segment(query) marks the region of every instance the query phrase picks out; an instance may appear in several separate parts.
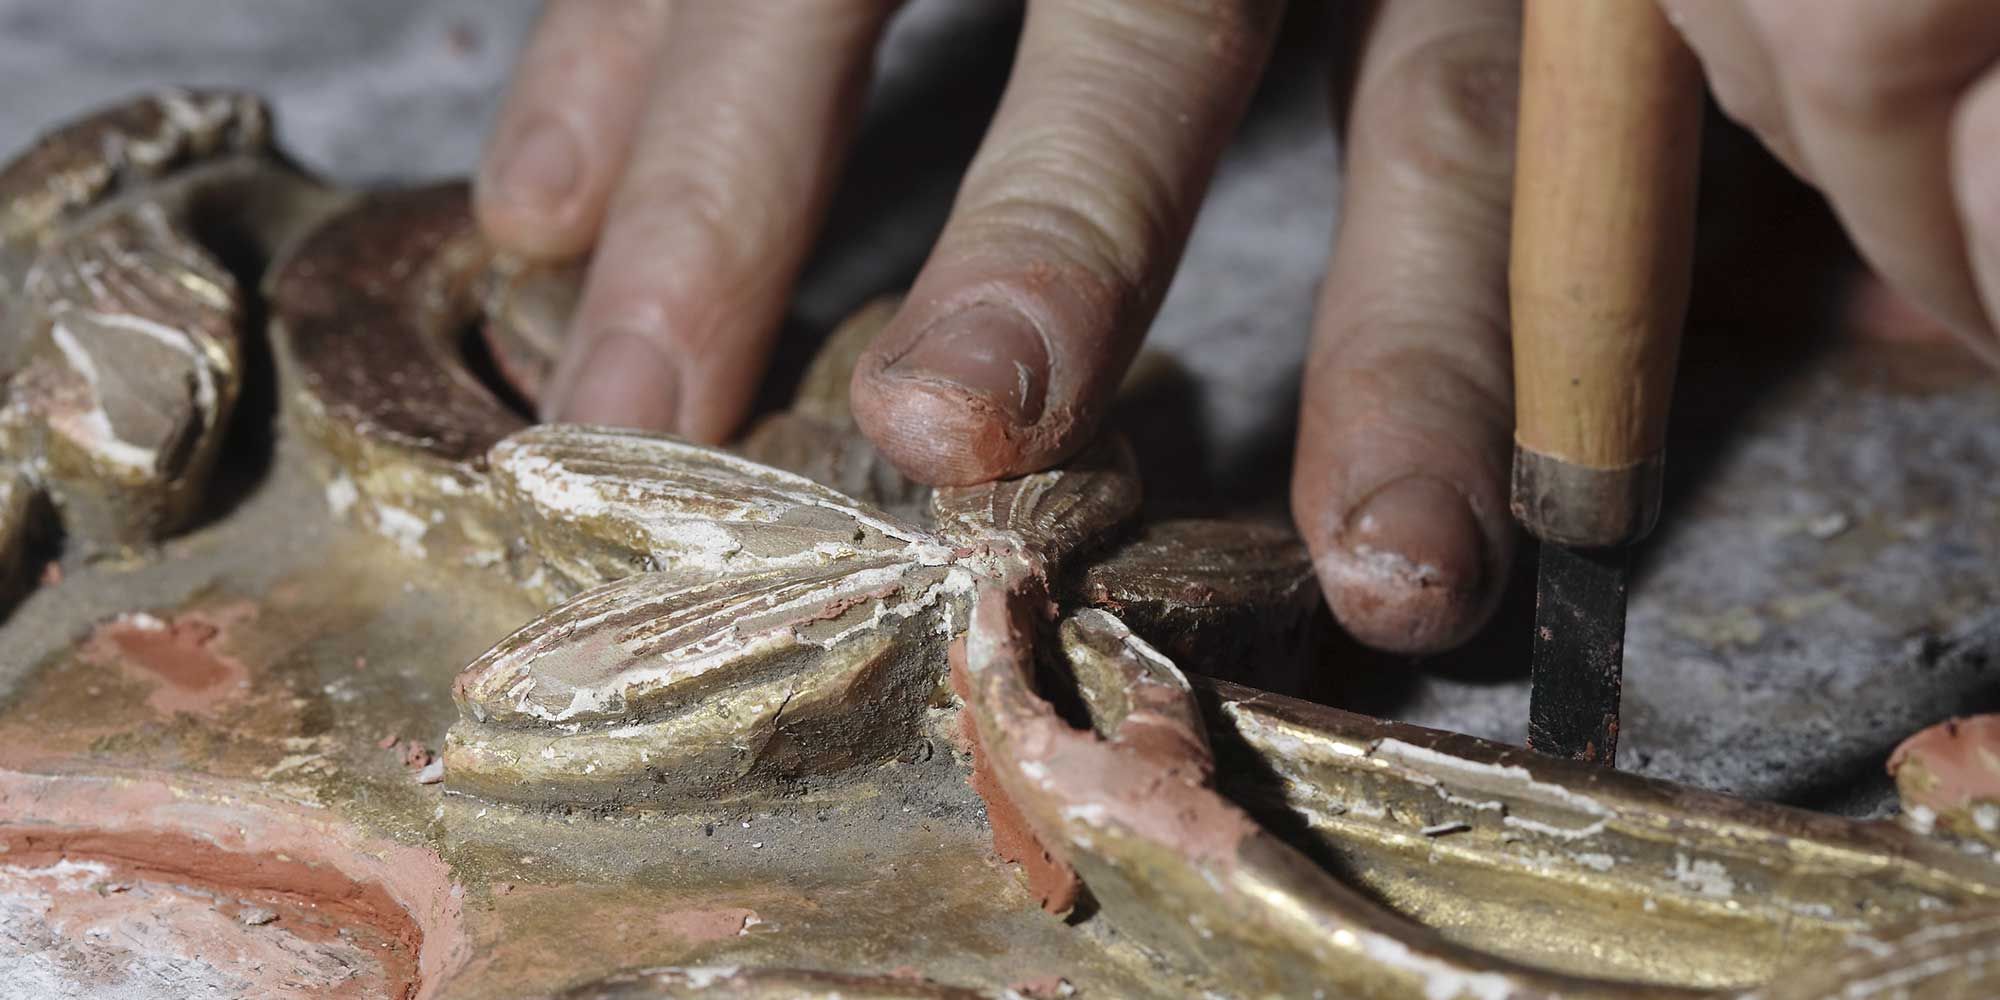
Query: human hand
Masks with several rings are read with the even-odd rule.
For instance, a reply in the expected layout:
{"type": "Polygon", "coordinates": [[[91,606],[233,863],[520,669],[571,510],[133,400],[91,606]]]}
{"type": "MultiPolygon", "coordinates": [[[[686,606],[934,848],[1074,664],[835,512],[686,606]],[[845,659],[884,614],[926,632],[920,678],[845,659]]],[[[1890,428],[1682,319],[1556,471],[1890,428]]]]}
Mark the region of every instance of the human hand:
{"type": "MultiPolygon", "coordinates": [[[[732,432],[748,407],[795,275],[823,211],[890,2],[816,6],[817,17],[774,21],[753,5],[553,2],[526,52],[475,188],[478,216],[496,242],[532,257],[596,256],[544,409],[553,418],[636,425],[716,442],[732,432]]],[[[1253,86],[1277,23],[1273,4],[1172,5],[1143,0],[1045,0],[1031,5],[1009,90],[928,265],[856,376],[856,413],[884,453],[916,478],[961,483],[1026,472],[1058,462],[1088,440],[1165,291],[1215,161],[1253,86]]],[[[1464,10],[1450,0],[1395,4],[1370,25],[1352,114],[1346,222],[1319,322],[1300,455],[1298,511],[1337,613],[1363,639],[1394,649],[1431,649],[1462,639],[1491,608],[1513,540],[1502,493],[1509,411],[1503,286],[1494,279],[1504,261],[1516,19],[1510,5],[1464,10]]]]}
{"type": "MultiPolygon", "coordinates": [[[[1752,130],[1781,161],[1823,193],[1862,254],[1897,297],[1929,313],[1990,364],[2000,362],[2000,162],[1981,155],[2000,143],[2000,28],[1987,4],[1957,0],[1910,6],[1859,2],[1810,6],[1770,0],[1662,0],[1663,10],[1693,48],[1724,110],[1752,130]]],[[[1487,238],[1500,203],[1476,172],[1463,184],[1447,169],[1410,172],[1418,197],[1470,199],[1460,235],[1440,230],[1458,253],[1424,278],[1437,283],[1432,348],[1456,342],[1479,356],[1386,362],[1356,378],[1356,348],[1329,334],[1365,295],[1365,283],[1343,285],[1348,273],[1380,281],[1364,267],[1349,271],[1346,256],[1391,245],[1389,236],[1363,228],[1379,209],[1386,228],[1399,218],[1429,225],[1451,222],[1446,213],[1371,197],[1363,171],[1387,164],[1496,162],[1491,142],[1463,141],[1450,104],[1419,110],[1433,125],[1411,131],[1399,156],[1394,125],[1375,133],[1364,115],[1386,105],[1370,88],[1395,76],[1370,73],[1388,53],[1381,39],[1400,37],[1387,20],[1422,13],[1384,4],[1375,35],[1365,48],[1348,136],[1348,186],[1307,386],[1293,506],[1309,539],[1335,538],[1371,505],[1340,502],[1337,485],[1383,427],[1391,434],[1421,433],[1424,390],[1454,376],[1491,375],[1493,359],[1505,360],[1504,341],[1482,328],[1504,324],[1505,241],[1487,238]],[[1381,415],[1373,424],[1352,414],[1377,379],[1391,386],[1373,405],[1381,415]],[[1319,523],[1310,520],[1315,500],[1331,495],[1319,523]],[[1370,143],[1383,139],[1388,155],[1371,153],[1370,143]]],[[[1402,453],[1462,492],[1488,540],[1489,568],[1505,573],[1508,537],[1492,532],[1490,513],[1504,501],[1506,442],[1486,433],[1508,425],[1492,411],[1511,408],[1511,387],[1501,384],[1495,405],[1475,418],[1477,391],[1494,385],[1480,380],[1473,392],[1452,388],[1465,402],[1434,407],[1432,415],[1483,451],[1454,456],[1444,436],[1412,440],[1402,453]]],[[[1443,592],[1392,586],[1398,560],[1358,558],[1363,542],[1315,546],[1328,596],[1351,629],[1371,619],[1369,600],[1401,592],[1414,613],[1443,592]],[[1357,585],[1340,587],[1342,573],[1357,585]]],[[[1402,508],[1411,526],[1401,553],[1421,552],[1422,537],[1439,546],[1439,565],[1473,549],[1471,536],[1451,547],[1444,501],[1432,515],[1402,508]]],[[[1430,603],[1443,613],[1431,622],[1477,625],[1473,601],[1430,603]]],[[[1479,88],[1478,73],[1439,68],[1445,94],[1479,88]]],[[[1518,89],[1511,70],[1493,73],[1485,89],[1511,95],[1518,89]]],[[[1412,613],[1400,621],[1438,638],[1451,633],[1412,613]]],[[[1359,633],[1379,645],[1415,649],[1428,645],[1367,632],[1359,633]]]]}
{"type": "MultiPolygon", "coordinates": [[[[476,187],[480,221],[500,244],[535,257],[598,252],[545,410],[550,417],[658,428],[713,442],[731,434],[750,403],[788,293],[824,208],[890,2],[839,2],[787,21],[751,5],[554,1],[525,57],[476,187]]],[[[1507,578],[1517,533],[1505,506],[1513,410],[1505,280],[1519,27],[1515,5],[1403,0],[1361,18],[1353,73],[1335,97],[1344,129],[1342,212],[1308,354],[1292,503],[1335,615],[1361,640],[1392,651],[1431,652],[1464,641],[1489,615],[1507,578]]],[[[1024,473],[1060,461],[1090,437],[1164,292],[1222,143],[1237,121],[1275,30],[1275,10],[1249,0],[1205,7],[1129,0],[1043,0],[1031,5],[1010,88],[928,264],[855,376],[856,416],[886,456],[917,479],[946,484],[1024,473]]],[[[1984,181],[1971,148],[2000,130],[2000,85],[1977,81],[1997,33],[1967,0],[1906,11],[1860,0],[1791,24],[1777,0],[1662,1],[1703,60],[1723,104],[1829,196],[1880,271],[1994,357],[1990,303],[2000,294],[2000,182],[1984,181]]]]}
{"type": "Polygon", "coordinates": [[[1942,325],[1991,365],[2000,362],[2000,158],[1989,154],[2000,145],[2000,22],[1980,0],[1938,0],[1917,4],[1879,4],[1861,0],[1809,5],[1772,0],[1660,0],[1663,9],[1701,60],[1712,92],[1725,111],[1756,134],[1772,153],[1825,196],[1859,251],[1889,288],[1942,325]]]}
{"type": "MultiPolygon", "coordinates": [[[[547,416],[667,429],[706,442],[728,437],[749,408],[797,273],[826,209],[892,0],[846,0],[808,5],[553,0],[525,54],[476,185],[476,208],[486,231],[506,248],[545,259],[596,250],[566,348],[543,404],[547,416]]],[[[1138,0],[1045,0],[1028,12],[1010,85],[933,254],[874,358],[875,378],[856,400],[888,455],[927,480],[971,481],[1048,466],[1082,445],[1159,303],[1218,155],[1244,107],[1272,40],[1279,4],[1260,0],[1180,4],[1138,0]]]]}

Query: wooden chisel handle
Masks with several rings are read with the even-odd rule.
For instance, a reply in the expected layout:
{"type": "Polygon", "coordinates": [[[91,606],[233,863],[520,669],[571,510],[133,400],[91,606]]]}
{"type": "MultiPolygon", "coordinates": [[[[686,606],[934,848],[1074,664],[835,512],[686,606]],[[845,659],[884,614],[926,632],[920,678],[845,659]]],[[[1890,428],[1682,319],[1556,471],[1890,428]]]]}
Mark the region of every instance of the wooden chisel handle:
{"type": "Polygon", "coordinates": [[[1541,539],[1584,548],[1625,544],[1647,534],[1658,516],[1661,455],[1689,284],[1703,86],[1696,60],[1651,0],[1527,0],[1525,14],[1512,231],[1510,282],[1516,395],[1516,439],[1511,505],[1517,518],[1541,539]]]}

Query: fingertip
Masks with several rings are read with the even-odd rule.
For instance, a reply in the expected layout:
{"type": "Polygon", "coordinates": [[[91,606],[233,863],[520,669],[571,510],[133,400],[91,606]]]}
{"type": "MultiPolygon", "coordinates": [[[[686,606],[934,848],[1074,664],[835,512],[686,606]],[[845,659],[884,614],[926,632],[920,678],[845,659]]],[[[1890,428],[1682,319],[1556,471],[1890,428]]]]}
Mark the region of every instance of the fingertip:
{"type": "Polygon", "coordinates": [[[1032,464],[1021,428],[996,410],[989,401],[950,386],[858,371],[851,391],[855,421],[886,460],[911,479],[936,486],[968,485],[1011,476],[1032,464]]]}
{"type": "Polygon", "coordinates": [[[850,396],[857,421],[885,458],[907,476],[936,485],[965,484],[1030,473],[1061,463],[1087,443],[1160,304],[1222,146],[1242,114],[1275,28],[1274,8],[1260,3],[1168,5],[1120,0],[1098,4],[1031,5],[1006,95],[959,190],[949,218],[900,315],[855,373],[850,396]]]}
{"type": "Polygon", "coordinates": [[[1403,477],[1378,487],[1345,512],[1336,512],[1306,534],[1314,552],[1314,565],[1330,608],[1344,629],[1371,647],[1402,654],[1438,653],[1461,644],[1481,628],[1497,606],[1505,553],[1489,543],[1463,492],[1435,477],[1420,474],[1403,477]]]}
{"type": "Polygon", "coordinates": [[[885,458],[910,478],[933,485],[963,485],[1030,473],[1056,464],[1073,452],[1090,427],[1052,387],[1051,345],[1036,323],[1012,305],[983,301],[950,311],[936,320],[913,314],[898,317],[876,340],[857,367],[850,391],[855,420],[885,458]]]}

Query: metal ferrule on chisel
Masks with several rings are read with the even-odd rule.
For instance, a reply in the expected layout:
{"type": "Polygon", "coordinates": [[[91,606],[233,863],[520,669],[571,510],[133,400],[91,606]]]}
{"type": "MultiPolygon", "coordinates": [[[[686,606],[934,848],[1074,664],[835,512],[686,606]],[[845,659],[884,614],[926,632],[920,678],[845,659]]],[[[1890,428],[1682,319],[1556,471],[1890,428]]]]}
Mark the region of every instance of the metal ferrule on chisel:
{"type": "Polygon", "coordinates": [[[1597,548],[1630,545],[1648,535],[1659,520],[1663,456],[1657,453],[1629,466],[1611,469],[1591,468],[1517,446],[1512,465],[1510,508],[1517,520],[1540,540],[1575,547],[1597,548]]]}

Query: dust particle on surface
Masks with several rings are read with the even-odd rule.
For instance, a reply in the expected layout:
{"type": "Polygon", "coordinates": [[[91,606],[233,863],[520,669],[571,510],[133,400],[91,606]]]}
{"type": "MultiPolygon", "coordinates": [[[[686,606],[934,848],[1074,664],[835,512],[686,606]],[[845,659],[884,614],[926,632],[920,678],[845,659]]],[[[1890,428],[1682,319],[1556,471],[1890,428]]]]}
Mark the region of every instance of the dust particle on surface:
{"type": "Polygon", "coordinates": [[[753,910],[740,907],[678,910],[661,915],[658,922],[659,928],[667,934],[689,944],[700,944],[739,936],[753,921],[762,922],[753,910]]]}

